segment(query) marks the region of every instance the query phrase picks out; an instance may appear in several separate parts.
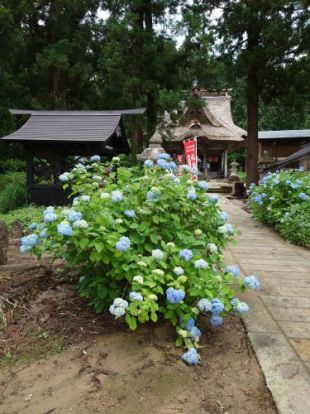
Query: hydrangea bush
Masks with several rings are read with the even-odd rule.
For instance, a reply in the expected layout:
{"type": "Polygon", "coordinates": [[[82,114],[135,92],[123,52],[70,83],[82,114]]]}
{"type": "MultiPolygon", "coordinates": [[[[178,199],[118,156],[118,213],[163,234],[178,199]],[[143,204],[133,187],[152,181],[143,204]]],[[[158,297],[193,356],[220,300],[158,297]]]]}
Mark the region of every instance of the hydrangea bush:
{"type": "Polygon", "coordinates": [[[179,172],[168,154],[163,154],[156,163],[147,159],[143,167],[123,168],[118,166],[118,159],[113,159],[111,164],[101,163],[99,156],[93,156],[88,163],[78,165],[71,171],[60,176],[65,188],[70,185],[74,198],[71,208],[47,208],[43,213],[43,223],[30,225],[33,233],[22,239],[21,251],[32,251],[40,256],[44,251],[50,251],[57,257],[63,257],[69,266],[75,267],[81,276],[78,286],[81,296],[87,297],[98,313],[107,309],[117,318],[123,317],[131,329],[135,330],[138,323],[157,322],[160,315],[175,325],[177,334],[176,345],[188,349],[181,358],[190,365],[199,363],[198,349],[201,332],[198,327],[200,318],[206,318],[213,327],[221,325],[225,316],[230,313],[240,314],[248,310],[248,305],[235,298],[234,285],[243,291],[247,288],[258,289],[259,283],[254,276],[242,279],[238,268],[234,266],[224,267],[222,251],[227,242],[233,237],[234,227],[227,222],[228,214],[220,210],[217,196],[208,196],[207,183],[203,181],[194,181],[188,167],[184,165],[179,172]]]}
{"type": "Polygon", "coordinates": [[[289,170],[272,173],[268,173],[265,177],[262,178],[258,186],[251,185],[249,191],[250,196],[249,203],[254,216],[263,222],[269,225],[275,226],[285,238],[294,243],[310,247],[310,174],[302,169],[297,170],[289,170]]]}

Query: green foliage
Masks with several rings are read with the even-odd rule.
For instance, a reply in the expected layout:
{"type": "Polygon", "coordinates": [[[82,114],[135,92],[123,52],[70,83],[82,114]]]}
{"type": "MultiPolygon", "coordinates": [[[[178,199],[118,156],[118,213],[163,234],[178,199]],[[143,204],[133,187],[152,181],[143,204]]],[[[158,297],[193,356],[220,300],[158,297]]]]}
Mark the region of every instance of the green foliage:
{"type": "MultiPolygon", "coordinates": [[[[26,162],[23,160],[13,158],[13,159],[8,158],[10,159],[6,159],[0,160],[0,174],[4,174],[12,172],[24,172],[26,168],[26,162]]],[[[1,176],[0,178],[1,180],[1,176]]]]}
{"type": "Polygon", "coordinates": [[[42,216],[43,207],[39,207],[31,205],[29,205],[29,206],[10,211],[10,212],[4,214],[0,214],[0,220],[5,222],[9,228],[12,224],[15,220],[19,220],[25,229],[26,228],[33,222],[41,221],[40,220],[42,216]]]}
{"type": "Polygon", "coordinates": [[[27,204],[27,194],[26,181],[25,174],[20,172],[14,172],[0,175],[0,213],[5,213],[23,206],[27,204]]]}
{"type": "MultiPolygon", "coordinates": [[[[125,168],[119,166],[119,159],[115,158],[111,165],[97,162],[78,166],[61,177],[65,188],[70,186],[75,197],[72,208],[47,209],[44,213],[45,222],[38,225],[36,233],[41,236],[33,251],[40,256],[45,251],[64,258],[68,265],[75,266],[81,277],[78,286],[81,296],[86,297],[99,313],[109,307],[112,314],[122,316],[115,311],[116,304],[112,305],[114,298],[127,299],[127,308],[121,312],[132,331],[139,323],[156,322],[160,314],[174,325],[180,336],[177,343],[190,348],[198,345],[198,338],[191,340],[189,332],[183,332],[189,318],[198,319],[197,301],[202,298],[211,300],[218,297],[224,306],[223,316],[232,311],[231,300],[236,296],[233,289],[234,277],[225,271],[222,252],[233,232],[232,226],[224,223],[219,206],[185,169],[176,177],[169,169],[140,167],[125,168]],[[168,287],[184,292],[185,298],[177,303],[171,303],[166,296],[168,287]],[[184,249],[189,249],[192,255],[187,261],[179,253],[184,249]],[[132,292],[141,296],[141,300],[131,298],[132,292]]],[[[239,286],[242,292],[245,286],[240,278],[239,286]]]]}
{"type": "Polygon", "coordinates": [[[269,225],[275,226],[284,237],[295,244],[310,246],[310,174],[299,170],[289,170],[272,174],[270,173],[262,179],[259,186],[252,186],[250,198],[250,207],[255,217],[269,225]]]}

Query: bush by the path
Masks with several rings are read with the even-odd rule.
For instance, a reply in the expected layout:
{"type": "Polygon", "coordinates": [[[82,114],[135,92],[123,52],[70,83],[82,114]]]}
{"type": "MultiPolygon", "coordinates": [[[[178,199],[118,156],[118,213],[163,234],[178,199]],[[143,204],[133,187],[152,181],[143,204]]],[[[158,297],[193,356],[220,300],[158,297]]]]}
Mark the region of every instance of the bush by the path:
{"type": "Polygon", "coordinates": [[[27,203],[27,194],[26,177],[25,173],[21,172],[9,172],[0,176],[0,213],[6,213],[12,210],[25,206],[27,203]]]}
{"type": "Polygon", "coordinates": [[[93,156],[87,165],[79,164],[71,172],[62,174],[60,178],[66,188],[69,184],[76,197],[70,209],[49,207],[43,213],[44,223],[34,223],[29,227],[35,232],[21,239],[21,252],[33,251],[38,255],[47,250],[64,259],[71,266],[75,266],[80,274],[79,290],[81,295],[88,298],[97,311],[109,310],[116,318],[123,317],[133,331],[138,323],[157,322],[160,314],[175,326],[178,335],[176,346],[186,345],[187,350],[182,357],[185,362],[196,365],[199,361],[198,349],[201,332],[198,327],[199,317],[207,317],[211,326],[221,326],[224,316],[230,313],[239,314],[248,311],[248,305],[236,299],[233,286],[236,282],[242,292],[247,287],[255,289],[260,286],[254,275],[243,279],[239,277],[240,270],[234,266],[224,267],[222,250],[234,233],[234,227],[226,221],[229,216],[218,207],[218,196],[208,196],[206,181],[194,182],[186,166],[176,175],[176,165],[164,153],[154,166],[151,160],[145,162],[144,167],[124,168],[118,166],[118,159],[114,159],[111,165],[100,163],[100,156],[93,156]]]}
{"type": "Polygon", "coordinates": [[[258,186],[252,185],[250,189],[250,207],[254,216],[266,224],[274,226],[285,238],[293,243],[310,247],[310,174],[301,169],[297,170],[291,170],[272,173],[268,173],[260,182],[258,186]]]}

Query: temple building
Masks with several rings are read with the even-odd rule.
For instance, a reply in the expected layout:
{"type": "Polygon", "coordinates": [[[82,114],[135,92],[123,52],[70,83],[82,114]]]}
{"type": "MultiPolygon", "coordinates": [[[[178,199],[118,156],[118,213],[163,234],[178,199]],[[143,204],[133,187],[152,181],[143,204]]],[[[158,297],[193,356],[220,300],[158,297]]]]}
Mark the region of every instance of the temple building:
{"type": "Polygon", "coordinates": [[[239,149],[245,147],[246,131],[235,125],[232,118],[231,107],[231,98],[227,90],[219,92],[209,91],[202,89],[195,85],[192,89],[190,98],[187,105],[184,101],[181,106],[183,106],[182,113],[176,125],[168,126],[167,134],[163,135],[163,141],[162,145],[167,152],[180,159],[180,156],[184,154],[183,141],[197,137],[198,168],[201,173],[208,178],[226,178],[228,175],[228,153],[239,149]]]}

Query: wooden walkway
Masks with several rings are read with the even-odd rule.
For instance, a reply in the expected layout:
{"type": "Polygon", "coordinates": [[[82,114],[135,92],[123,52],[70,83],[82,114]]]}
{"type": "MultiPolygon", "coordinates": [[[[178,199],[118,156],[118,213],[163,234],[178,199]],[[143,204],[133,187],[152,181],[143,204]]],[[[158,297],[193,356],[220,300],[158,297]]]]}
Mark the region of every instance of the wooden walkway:
{"type": "Polygon", "coordinates": [[[250,305],[250,313],[243,318],[251,342],[279,412],[283,414],[310,414],[310,256],[310,251],[301,247],[293,246],[282,239],[278,234],[257,222],[235,202],[229,200],[221,196],[221,206],[230,216],[229,221],[241,230],[241,235],[236,236],[237,244],[229,246],[225,254],[225,264],[230,265],[237,265],[244,275],[254,275],[258,277],[261,283],[260,291],[248,292],[241,297],[250,305]]]}

